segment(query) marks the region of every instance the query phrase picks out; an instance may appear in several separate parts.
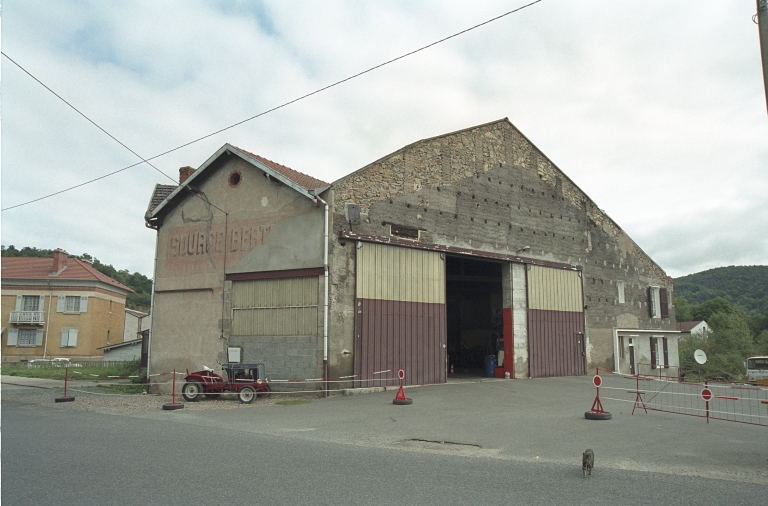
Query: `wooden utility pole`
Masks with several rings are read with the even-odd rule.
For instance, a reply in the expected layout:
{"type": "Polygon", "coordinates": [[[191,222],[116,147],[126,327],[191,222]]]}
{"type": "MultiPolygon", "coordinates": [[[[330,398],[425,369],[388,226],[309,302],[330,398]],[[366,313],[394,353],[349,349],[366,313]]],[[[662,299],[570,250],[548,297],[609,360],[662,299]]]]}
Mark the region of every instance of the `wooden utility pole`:
{"type": "Polygon", "coordinates": [[[767,112],[768,110],[768,0],[757,0],[757,12],[756,16],[759,28],[759,37],[761,49],[762,63],[766,101],[767,112]]]}

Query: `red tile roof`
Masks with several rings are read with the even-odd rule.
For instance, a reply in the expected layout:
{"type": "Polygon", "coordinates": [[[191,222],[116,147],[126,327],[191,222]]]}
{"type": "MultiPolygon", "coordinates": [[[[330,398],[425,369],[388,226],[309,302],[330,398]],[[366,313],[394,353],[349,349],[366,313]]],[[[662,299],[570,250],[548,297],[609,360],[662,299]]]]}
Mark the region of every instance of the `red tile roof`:
{"type": "Polygon", "coordinates": [[[677,329],[678,330],[682,332],[689,332],[696,326],[702,322],[703,321],[691,321],[687,322],[678,322],[676,323],[677,329]]]}
{"type": "Polygon", "coordinates": [[[66,268],[56,276],[51,275],[54,258],[7,257],[2,257],[2,279],[38,279],[53,280],[58,279],[92,281],[99,281],[130,292],[134,292],[130,287],[126,286],[98,271],[88,263],[69,256],[66,260],[66,268]]]}
{"type": "Polygon", "coordinates": [[[157,184],[153,193],[148,210],[151,211],[166,199],[177,187],[176,185],[171,185],[157,184]]]}
{"type": "Polygon", "coordinates": [[[308,190],[327,187],[331,184],[318,179],[267,159],[243,149],[237,148],[245,153],[289,179],[308,190]]]}

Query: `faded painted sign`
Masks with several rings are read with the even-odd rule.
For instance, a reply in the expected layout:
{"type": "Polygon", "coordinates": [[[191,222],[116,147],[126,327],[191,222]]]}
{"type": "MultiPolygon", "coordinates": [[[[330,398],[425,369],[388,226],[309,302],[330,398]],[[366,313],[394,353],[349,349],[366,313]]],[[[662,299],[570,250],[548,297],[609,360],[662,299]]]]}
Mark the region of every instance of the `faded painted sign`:
{"type": "Polygon", "coordinates": [[[169,274],[200,274],[222,269],[225,257],[228,265],[236,263],[247,253],[256,247],[266,243],[271,229],[278,222],[276,218],[237,221],[227,224],[223,223],[209,224],[199,223],[191,226],[177,227],[169,230],[166,248],[166,264],[169,274]]]}

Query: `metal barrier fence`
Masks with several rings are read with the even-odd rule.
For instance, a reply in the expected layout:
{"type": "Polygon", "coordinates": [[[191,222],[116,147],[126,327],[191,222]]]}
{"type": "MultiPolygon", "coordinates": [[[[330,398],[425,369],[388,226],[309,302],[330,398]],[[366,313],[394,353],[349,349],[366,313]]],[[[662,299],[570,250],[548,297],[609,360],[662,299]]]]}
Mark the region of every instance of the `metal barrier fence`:
{"type": "Polygon", "coordinates": [[[644,375],[623,375],[604,370],[598,370],[598,374],[603,371],[601,388],[607,395],[602,395],[603,400],[633,403],[632,415],[637,410],[666,412],[712,419],[764,426],[768,426],[768,388],[742,383],[723,383],[694,379],[683,381],[676,376],[644,375]]]}
{"type": "Polygon", "coordinates": [[[0,367],[4,368],[21,367],[101,367],[124,366],[132,361],[121,361],[83,360],[71,359],[69,363],[52,361],[43,359],[38,359],[34,362],[30,360],[2,361],[0,367]]]}

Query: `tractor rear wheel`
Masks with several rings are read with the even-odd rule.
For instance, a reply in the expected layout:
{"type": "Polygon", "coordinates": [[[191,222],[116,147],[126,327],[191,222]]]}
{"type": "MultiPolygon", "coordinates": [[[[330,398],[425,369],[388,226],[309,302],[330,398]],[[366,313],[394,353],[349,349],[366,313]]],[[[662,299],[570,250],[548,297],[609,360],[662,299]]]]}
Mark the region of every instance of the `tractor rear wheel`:
{"type": "Polygon", "coordinates": [[[238,393],[238,397],[241,403],[248,404],[252,402],[256,395],[255,390],[250,386],[244,386],[238,393]]]}
{"type": "Polygon", "coordinates": [[[182,395],[187,401],[191,402],[195,402],[199,400],[202,396],[203,389],[202,385],[198,382],[193,381],[191,382],[185,383],[182,389],[182,395]]]}

